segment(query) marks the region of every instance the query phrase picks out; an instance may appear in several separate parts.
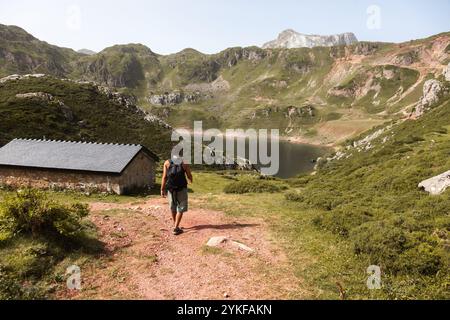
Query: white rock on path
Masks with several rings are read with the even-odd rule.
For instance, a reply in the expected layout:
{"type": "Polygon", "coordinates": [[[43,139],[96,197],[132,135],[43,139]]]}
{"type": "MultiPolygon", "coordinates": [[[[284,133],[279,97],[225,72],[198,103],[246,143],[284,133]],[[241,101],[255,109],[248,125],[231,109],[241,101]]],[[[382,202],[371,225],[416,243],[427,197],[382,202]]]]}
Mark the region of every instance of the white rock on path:
{"type": "Polygon", "coordinates": [[[418,186],[418,187],[423,189],[433,195],[438,195],[443,193],[447,188],[448,187],[450,187],[450,169],[449,171],[429,179],[422,181],[418,186]]]}
{"type": "Polygon", "coordinates": [[[228,241],[228,238],[224,236],[217,236],[219,237],[214,237],[210,238],[208,242],[207,241],[207,246],[214,247],[218,247],[219,245],[228,241]]]}
{"type": "Polygon", "coordinates": [[[234,248],[240,250],[247,252],[253,252],[255,251],[251,248],[239,242],[235,241],[231,241],[229,237],[223,236],[217,236],[209,239],[208,243],[207,241],[207,246],[212,247],[219,247],[221,244],[228,243],[234,248]]]}
{"type": "Polygon", "coordinates": [[[249,252],[253,252],[255,251],[251,248],[241,243],[234,241],[232,241],[231,244],[238,249],[244,251],[249,252]]]}

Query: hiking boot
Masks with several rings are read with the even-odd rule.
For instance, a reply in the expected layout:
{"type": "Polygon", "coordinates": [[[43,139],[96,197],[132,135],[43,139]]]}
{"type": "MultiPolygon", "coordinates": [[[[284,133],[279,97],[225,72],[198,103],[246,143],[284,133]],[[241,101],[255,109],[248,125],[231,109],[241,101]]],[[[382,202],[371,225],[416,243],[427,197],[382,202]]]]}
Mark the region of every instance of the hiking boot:
{"type": "Polygon", "coordinates": [[[180,228],[174,228],[173,233],[175,235],[179,235],[183,233],[184,231],[180,228]]]}

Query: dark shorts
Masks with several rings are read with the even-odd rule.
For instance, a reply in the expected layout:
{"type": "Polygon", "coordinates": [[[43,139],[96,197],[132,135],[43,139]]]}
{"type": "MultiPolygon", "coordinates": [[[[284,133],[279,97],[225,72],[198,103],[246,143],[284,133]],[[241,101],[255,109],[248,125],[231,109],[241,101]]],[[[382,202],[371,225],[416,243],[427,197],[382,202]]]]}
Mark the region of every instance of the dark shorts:
{"type": "Polygon", "coordinates": [[[172,213],[184,213],[188,211],[188,192],[187,188],[180,189],[182,190],[172,192],[168,191],[168,196],[169,206],[172,213]]]}

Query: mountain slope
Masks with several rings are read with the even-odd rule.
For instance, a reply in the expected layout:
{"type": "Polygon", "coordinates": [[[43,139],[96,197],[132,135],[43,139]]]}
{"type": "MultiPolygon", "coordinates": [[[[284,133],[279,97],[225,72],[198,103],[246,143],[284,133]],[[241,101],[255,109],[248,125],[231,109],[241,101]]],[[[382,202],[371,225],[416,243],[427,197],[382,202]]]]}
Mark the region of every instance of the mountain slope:
{"type": "Polygon", "coordinates": [[[138,44],[131,44],[127,45],[117,45],[106,49],[97,54],[82,57],[74,63],[74,71],[71,75],[72,78],[87,80],[92,80],[111,87],[121,87],[136,88],[141,82],[146,81],[150,83],[157,81],[160,71],[158,56],[145,46],[138,44]]]}
{"type": "Polygon", "coordinates": [[[71,49],[62,48],[48,44],[35,38],[24,30],[15,26],[7,26],[0,24],[0,76],[4,76],[12,74],[46,73],[62,77],[66,76],[72,69],[70,65],[72,61],[78,59],[81,55],[71,49]]]}
{"type": "Polygon", "coordinates": [[[134,44],[113,46],[93,55],[86,56],[67,49],[58,48],[39,41],[19,28],[2,26],[0,57],[4,63],[0,66],[0,76],[15,73],[42,72],[57,76],[96,82],[135,96],[139,105],[157,115],[174,126],[192,127],[193,120],[203,120],[205,127],[279,128],[284,135],[306,142],[325,144],[336,144],[385,121],[402,117],[411,112],[421,95],[423,86],[427,79],[439,77],[450,60],[450,33],[444,33],[425,39],[398,44],[362,42],[340,46],[288,49],[262,49],[257,47],[239,48],[230,48],[216,54],[204,54],[193,49],[186,49],[178,53],[164,56],[156,54],[142,44],[134,44]],[[24,56],[37,58],[20,58],[24,56]]]}
{"type": "Polygon", "coordinates": [[[116,96],[107,90],[93,85],[60,80],[50,77],[30,77],[17,80],[11,80],[0,83],[0,145],[4,145],[14,138],[28,138],[83,141],[95,141],[107,143],[140,143],[161,156],[167,156],[170,149],[170,138],[171,130],[157,122],[152,122],[150,117],[145,121],[146,115],[129,101],[120,96],[116,96]]]}
{"type": "Polygon", "coordinates": [[[266,43],[261,47],[265,49],[284,48],[288,49],[295,48],[304,48],[302,47],[310,48],[322,46],[325,47],[345,45],[350,45],[358,42],[356,36],[352,33],[346,33],[326,36],[314,35],[308,35],[299,33],[291,29],[289,29],[280,33],[277,39],[266,43]]]}

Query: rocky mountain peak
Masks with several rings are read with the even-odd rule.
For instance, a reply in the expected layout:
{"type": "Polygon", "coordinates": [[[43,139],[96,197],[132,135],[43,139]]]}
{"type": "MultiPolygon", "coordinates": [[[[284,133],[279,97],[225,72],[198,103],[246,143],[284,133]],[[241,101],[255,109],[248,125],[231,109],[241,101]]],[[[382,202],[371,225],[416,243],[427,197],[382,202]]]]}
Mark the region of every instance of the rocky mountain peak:
{"type": "Polygon", "coordinates": [[[263,48],[299,48],[304,47],[311,48],[319,46],[325,46],[325,47],[341,45],[349,45],[358,42],[356,36],[352,33],[345,33],[333,35],[308,35],[299,33],[292,29],[287,29],[280,33],[277,39],[269,42],[263,45],[263,48]]]}
{"type": "Polygon", "coordinates": [[[89,55],[89,56],[97,54],[95,53],[97,52],[87,49],[81,49],[77,51],[79,53],[85,55],[89,55]]]}

